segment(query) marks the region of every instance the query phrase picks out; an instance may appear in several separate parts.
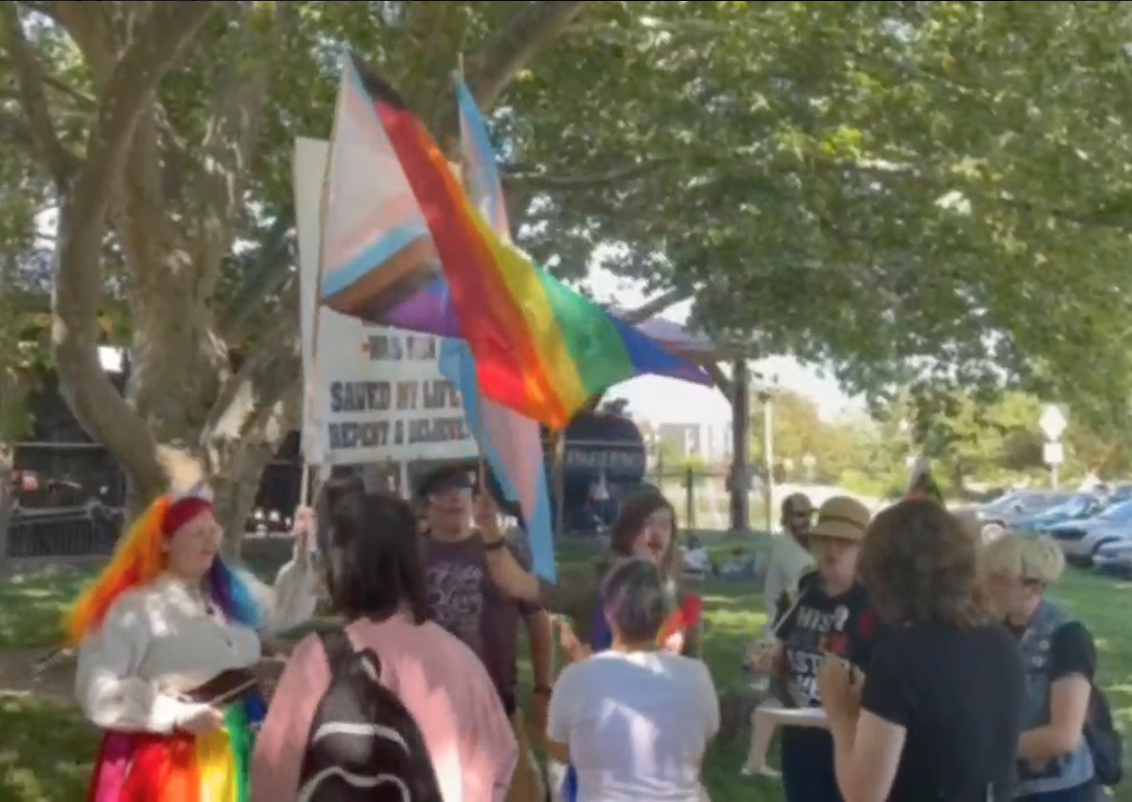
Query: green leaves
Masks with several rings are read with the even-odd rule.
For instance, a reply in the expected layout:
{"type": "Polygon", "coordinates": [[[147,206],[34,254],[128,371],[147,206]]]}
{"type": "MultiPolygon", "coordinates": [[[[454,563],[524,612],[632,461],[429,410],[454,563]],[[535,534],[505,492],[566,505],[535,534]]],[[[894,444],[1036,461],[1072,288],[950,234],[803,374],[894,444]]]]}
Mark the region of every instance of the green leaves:
{"type": "Polygon", "coordinates": [[[624,243],[604,259],[607,267],[658,283],[698,285],[699,321],[713,330],[745,329],[758,336],[766,351],[831,361],[853,389],[881,391],[910,366],[927,361],[981,376],[994,364],[1012,380],[1030,380],[1041,361],[1047,386],[1068,398],[1129,391],[1123,344],[1128,310],[1128,158],[1127,111],[1129,13],[1117,4],[862,3],[637,4],[628,18],[599,6],[540,63],[531,80],[512,85],[498,131],[524,173],[542,176],[524,244],[549,264],[580,273],[600,242],[624,243]],[[548,177],[613,174],[636,165],[647,166],[627,179],[571,185],[548,177]],[[1098,358],[1110,365],[1101,377],[1088,368],[1098,358]]]}
{"type": "MultiPolygon", "coordinates": [[[[250,6],[240,18],[214,13],[182,67],[160,85],[160,144],[184,158],[162,160],[165,186],[191,188],[221,93],[255,79],[252,65],[269,45],[272,69],[262,128],[240,169],[240,208],[219,218],[232,227],[232,241],[260,242],[289,199],[293,137],[329,135],[339,58],[353,51],[375,62],[409,99],[444,144],[454,134],[449,74],[462,63],[486,98],[506,87],[490,112],[522,246],[565,278],[581,278],[594,262],[658,288],[696,288],[696,319],[712,332],[751,334],[765,354],[784,353],[831,364],[848,387],[883,397],[916,377],[1026,387],[1074,404],[1085,418],[1114,425],[1125,416],[1132,383],[1127,341],[1132,310],[1132,143],[1128,118],[1132,104],[1132,9],[1120,3],[814,2],[592,2],[564,32],[553,27],[570,4],[479,2],[298,3],[250,6]],[[540,21],[541,40],[516,39],[517,20],[540,21]],[[244,36],[270,44],[240,49],[244,36]]],[[[92,122],[96,50],[42,20],[27,30],[48,71],[47,94],[62,144],[73,151],[92,122]]],[[[12,100],[0,98],[0,233],[28,230],[33,216],[53,201],[45,177],[16,148],[28,130],[12,100]]],[[[220,300],[252,297],[270,278],[230,253],[210,292],[220,300]]],[[[175,202],[172,211],[191,223],[199,218],[175,202]]]]}

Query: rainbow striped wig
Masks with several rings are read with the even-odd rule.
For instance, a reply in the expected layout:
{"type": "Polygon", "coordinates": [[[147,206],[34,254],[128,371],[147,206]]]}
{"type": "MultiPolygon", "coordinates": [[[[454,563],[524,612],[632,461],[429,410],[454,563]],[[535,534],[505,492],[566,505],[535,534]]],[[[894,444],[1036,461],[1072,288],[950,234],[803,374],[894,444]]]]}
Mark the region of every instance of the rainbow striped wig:
{"type": "MultiPolygon", "coordinates": [[[[78,644],[85,636],[98,632],[109,609],[124,592],[151,583],[165,567],[165,556],[162,547],[165,540],[200,515],[212,511],[211,494],[205,486],[198,484],[186,494],[164,495],[156,501],[135,521],[117,546],[113,559],[92,585],[83,592],[66,617],[65,628],[68,644],[78,644]]],[[[223,612],[227,620],[253,627],[259,626],[261,616],[253,595],[245,580],[217,555],[207,575],[208,588],[213,601],[223,612]]]]}

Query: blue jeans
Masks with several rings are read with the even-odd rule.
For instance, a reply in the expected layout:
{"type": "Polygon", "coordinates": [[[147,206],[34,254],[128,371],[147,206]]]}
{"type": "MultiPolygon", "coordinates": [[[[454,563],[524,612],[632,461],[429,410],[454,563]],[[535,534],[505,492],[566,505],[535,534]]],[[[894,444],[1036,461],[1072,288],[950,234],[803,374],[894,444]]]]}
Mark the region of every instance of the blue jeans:
{"type": "Polygon", "coordinates": [[[781,751],[781,768],[786,802],[843,802],[836,780],[832,736],[823,730],[787,726],[783,731],[781,751]]]}

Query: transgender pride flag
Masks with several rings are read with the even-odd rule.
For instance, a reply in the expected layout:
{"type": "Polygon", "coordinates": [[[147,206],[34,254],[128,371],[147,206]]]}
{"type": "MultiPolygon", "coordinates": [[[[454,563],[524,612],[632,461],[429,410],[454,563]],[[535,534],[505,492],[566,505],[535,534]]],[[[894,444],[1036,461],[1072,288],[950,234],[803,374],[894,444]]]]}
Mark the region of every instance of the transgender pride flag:
{"type": "MultiPolygon", "coordinates": [[[[460,391],[468,424],[495,474],[507,499],[519,504],[524,517],[530,544],[534,571],[549,582],[556,582],[556,574],[548,488],[540,429],[537,422],[482,396],[479,390],[474,356],[464,339],[446,338],[442,342],[439,364],[440,372],[460,391]]],[[[470,92],[458,76],[455,81],[460,117],[465,189],[467,196],[506,243],[510,241],[510,229],[494,152],[488,136],[486,125],[470,92]]]]}

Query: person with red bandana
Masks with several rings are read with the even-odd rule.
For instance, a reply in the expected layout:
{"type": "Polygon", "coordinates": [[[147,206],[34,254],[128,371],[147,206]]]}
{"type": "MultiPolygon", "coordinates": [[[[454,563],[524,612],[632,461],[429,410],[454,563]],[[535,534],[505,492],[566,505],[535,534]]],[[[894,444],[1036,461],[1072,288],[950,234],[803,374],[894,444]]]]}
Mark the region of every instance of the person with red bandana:
{"type": "Polygon", "coordinates": [[[292,628],[312,616],[317,599],[306,539],[311,534],[309,514],[305,512],[292,559],[280,572],[273,588],[265,586],[243,569],[230,567],[220,556],[221,533],[206,486],[196,482],[190,490],[161,497],[130,527],[109,566],[77,602],[66,623],[70,640],[79,646],[76,693],[85,717],[105,732],[88,796],[94,802],[153,801],[194,798],[231,802],[248,798],[248,768],[256,730],[266,711],[251,670],[261,657],[261,634],[292,628]]]}

